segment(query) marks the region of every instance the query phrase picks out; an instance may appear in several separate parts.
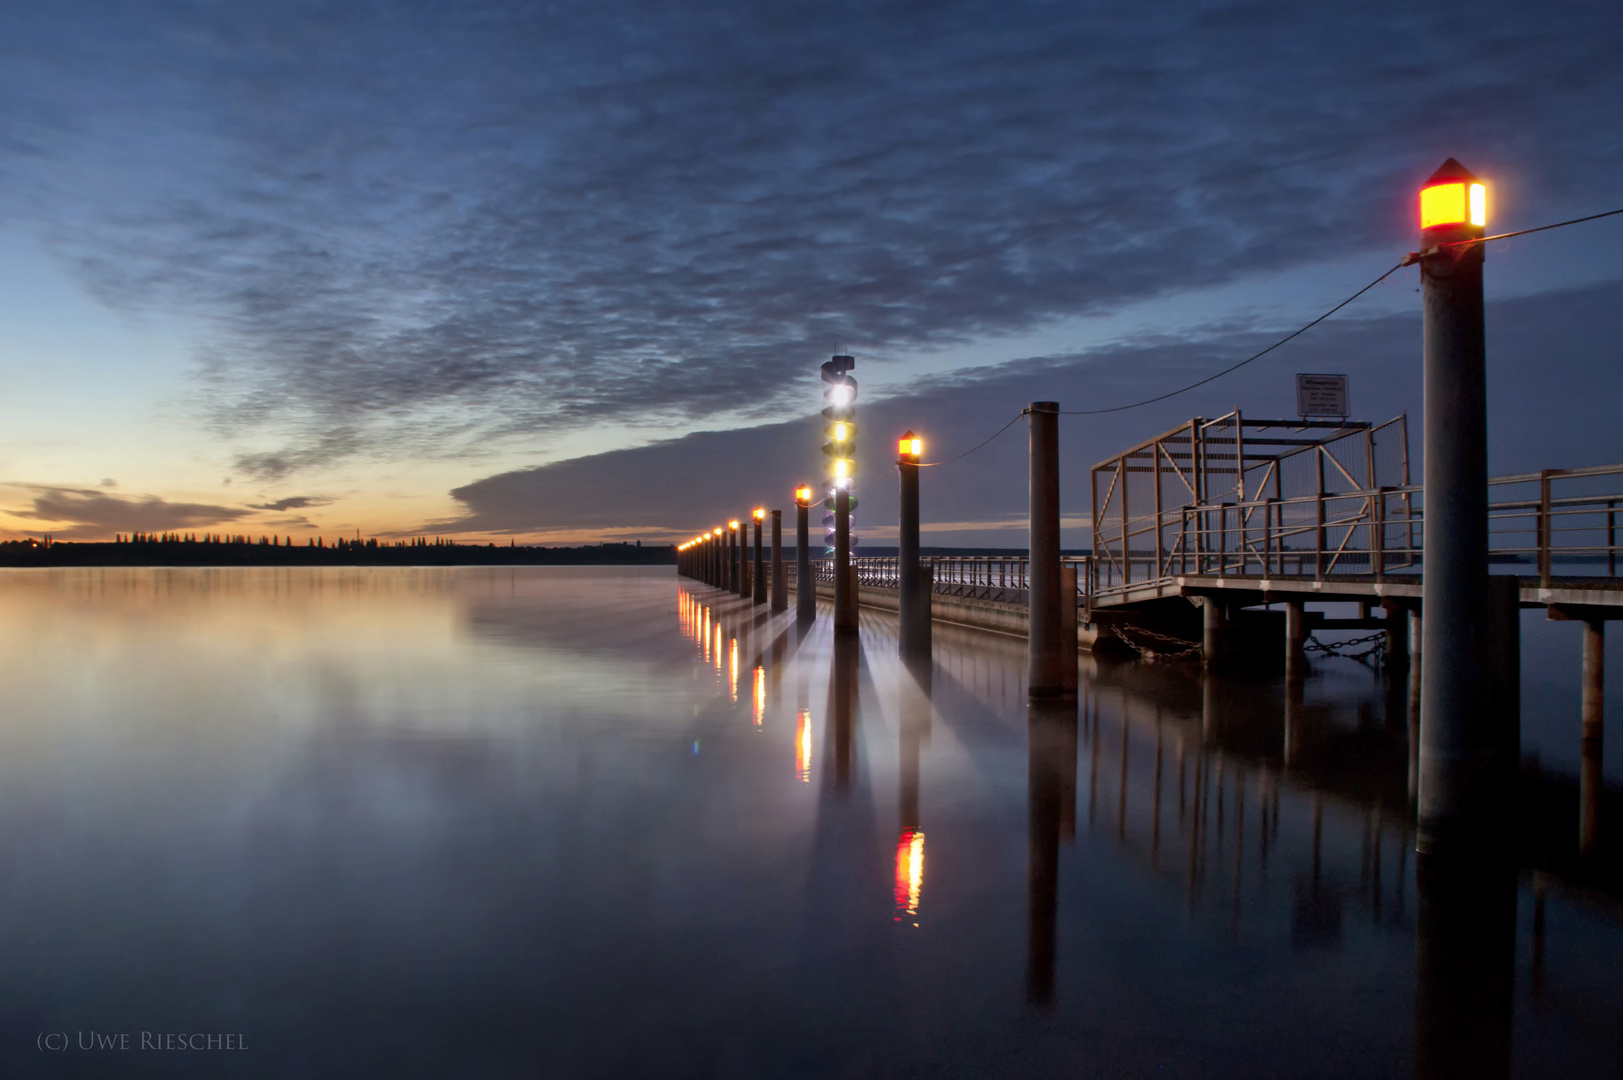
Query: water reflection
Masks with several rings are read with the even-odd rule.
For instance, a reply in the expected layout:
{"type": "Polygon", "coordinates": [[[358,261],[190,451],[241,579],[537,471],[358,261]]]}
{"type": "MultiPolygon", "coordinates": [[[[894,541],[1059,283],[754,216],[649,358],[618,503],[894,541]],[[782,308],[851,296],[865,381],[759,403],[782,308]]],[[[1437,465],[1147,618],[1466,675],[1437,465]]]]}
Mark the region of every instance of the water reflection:
{"type": "Polygon", "coordinates": [[[708,588],[647,578],[502,571],[408,581],[138,578],[16,583],[0,600],[0,673],[9,691],[0,751],[0,1061],[26,1026],[69,1030],[153,1011],[258,1034],[274,1073],[350,1044],[411,1047],[394,1074],[661,1075],[1202,1075],[1604,1075],[1623,1059],[1615,969],[1623,950],[1615,841],[1603,828],[1618,792],[1529,765],[1507,870],[1412,863],[1408,684],[1322,663],[1297,685],[1085,658],[1079,703],[1027,703],[1023,642],[938,626],[930,663],[896,659],[893,617],[865,611],[861,637],[841,639],[708,588]]]}
{"type": "Polygon", "coordinates": [[[1511,1075],[1517,884],[1514,864],[1498,859],[1466,861],[1422,854],[1417,863],[1418,903],[1416,938],[1415,1073],[1418,1080],[1490,1080],[1511,1075]]]}
{"type": "Polygon", "coordinates": [[[802,708],[797,711],[797,720],[795,738],[795,776],[801,783],[809,783],[811,775],[812,729],[810,709],[802,708]]]}
{"type": "Polygon", "coordinates": [[[1040,1006],[1050,1005],[1054,998],[1059,878],[1059,847],[1066,834],[1066,820],[1073,821],[1077,756],[1077,706],[1074,702],[1032,703],[1028,706],[1028,945],[1026,987],[1027,1001],[1040,1006]]]}

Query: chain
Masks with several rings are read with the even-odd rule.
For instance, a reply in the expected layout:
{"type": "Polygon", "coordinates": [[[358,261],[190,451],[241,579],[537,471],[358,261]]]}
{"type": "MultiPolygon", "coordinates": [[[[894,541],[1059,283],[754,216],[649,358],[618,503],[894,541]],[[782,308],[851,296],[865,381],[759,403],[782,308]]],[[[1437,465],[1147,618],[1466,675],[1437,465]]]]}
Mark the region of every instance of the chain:
{"type": "Polygon", "coordinates": [[[1384,630],[1374,634],[1344,642],[1326,644],[1311,635],[1303,647],[1305,652],[1318,652],[1330,656],[1342,657],[1366,663],[1373,656],[1373,664],[1378,666],[1384,663],[1384,651],[1387,634],[1384,630]],[[1362,645],[1371,646],[1361,652],[1350,652],[1346,651],[1362,645]]]}
{"type": "Polygon", "coordinates": [[[1182,647],[1173,652],[1154,648],[1136,641],[1128,634],[1126,626],[1118,625],[1115,629],[1117,635],[1141,656],[1152,655],[1157,660],[1172,660],[1200,654],[1202,646],[1199,642],[1192,643],[1184,639],[1162,634],[1142,627],[1132,627],[1132,633],[1149,640],[1151,644],[1162,644],[1182,647]]]}

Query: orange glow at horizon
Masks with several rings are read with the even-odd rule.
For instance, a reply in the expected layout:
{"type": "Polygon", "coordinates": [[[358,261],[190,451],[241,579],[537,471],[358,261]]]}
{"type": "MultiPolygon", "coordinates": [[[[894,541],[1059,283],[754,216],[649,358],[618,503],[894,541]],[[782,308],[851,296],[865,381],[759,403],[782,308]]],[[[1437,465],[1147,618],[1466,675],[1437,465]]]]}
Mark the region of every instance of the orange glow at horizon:
{"type": "Polygon", "coordinates": [[[895,880],[894,892],[896,913],[893,921],[902,921],[904,917],[915,920],[918,913],[924,870],[924,832],[920,829],[903,829],[899,837],[896,853],[895,880]]]}
{"type": "Polygon", "coordinates": [[[811,721],[809,709],[799,709],[797,715],[797,726],[795,739],[796,755],[796,778],[803,783],[809,783],[812,743],[811,721]]]}

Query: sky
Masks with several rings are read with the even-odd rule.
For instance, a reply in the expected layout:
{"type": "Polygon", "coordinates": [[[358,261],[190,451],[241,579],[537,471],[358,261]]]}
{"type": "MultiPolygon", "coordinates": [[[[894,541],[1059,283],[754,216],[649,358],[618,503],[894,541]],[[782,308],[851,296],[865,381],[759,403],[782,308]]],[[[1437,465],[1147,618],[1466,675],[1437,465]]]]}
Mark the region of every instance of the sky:
{"type": "MultiPolygon", "coordinates": [[[[877,545],[895,536],[894,437],[913,428],[934,460],[967,451],[1038,399],[1077,409],[1126,404],[1204,378],[1312,319],[1386,270],[1416,245],[1415,192],[1445,157],[1457,157],[1490,183],[1490,232],[1514,230],[1623,206],[1623,23],[1610,3],[885,3],[487,3],[67,0],[0,10],[0,538],[173,530],[561,543],[681,539],[757,504],[790,507],[793,487],[821,476],[818,364],[840,350],[857,358],[859,535],[877,545]]],[[[1487,271],[1492,470],[1623,462],[1623,217],[1489,245],[1487,271]]],[[[1420,452],[1420,296],[1410,267],[1294,342],[1234,375],[1145,409],[1061,421],[1065,543],[1085,546],[1090,466],[1195,415],[1293,416],[1295,372],[1347,372],[1357,419],[1411,415],[1411,452],[1420,452]]],[[[1023,546],[1025,447],[1019,423],[981,451],[924,476],[927,544],[1023,546]]]]}

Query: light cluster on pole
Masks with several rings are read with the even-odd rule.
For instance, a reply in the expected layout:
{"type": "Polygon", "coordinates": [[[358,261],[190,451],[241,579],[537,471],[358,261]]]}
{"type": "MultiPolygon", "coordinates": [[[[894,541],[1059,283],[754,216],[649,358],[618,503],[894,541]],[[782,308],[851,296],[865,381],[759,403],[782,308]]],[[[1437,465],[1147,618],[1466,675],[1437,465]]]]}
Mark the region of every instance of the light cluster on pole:
{"type": "Polygon", "coordinates": [[[826,554],[834,551],[836,493],[844,489],[848,496],[848,510],[853,513],[858,503],[853,490],[856,472],[855,447],[857,428],[855,421],[856,380],[849,374],[854,367],[854,357],[842,354],[821,365],[825,404],[821,414],[825,421],[824,433],[827,439],[822,448],[825,456],[825,540],[826,554]]]}

